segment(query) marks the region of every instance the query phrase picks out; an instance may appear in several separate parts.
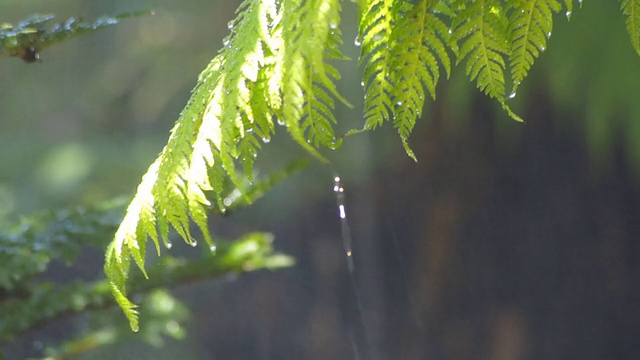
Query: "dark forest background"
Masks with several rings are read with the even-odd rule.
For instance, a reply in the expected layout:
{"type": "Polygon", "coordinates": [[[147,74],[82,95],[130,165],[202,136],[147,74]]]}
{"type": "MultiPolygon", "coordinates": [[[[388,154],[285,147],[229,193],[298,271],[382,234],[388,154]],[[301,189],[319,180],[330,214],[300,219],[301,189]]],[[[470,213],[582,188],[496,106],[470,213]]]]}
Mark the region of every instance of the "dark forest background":
{"type": "MultiPolygon", "coordinates": [[[[630,46],[618,2],[586,1],[569,21],[558,15],[550,42],[515,99],[514,109],[527,123],[515,123],[491,101],[476,91],[458,67],[449,81],[441,81],[436,102],[429,101],[410,141],[419,161],[408,159],[391,127],[346,139],[343,148],[329,153],[333,167],[318,164],[286,181],[253,207],[211,222],[214,233],[230,238],[254,230],[274,232],[277,249],[296,257],[295,268],[179,287],[174,293],[190,307],[189,336],[185,341],[170,341],[160,350],[133,341],[88,353],[83,359],[355,359],[354,347],[363,359],[503,360],[640,359],[640,123],[640,59],[630,46]],[[344,181],[348,219],[354,242],[356,286],[349,280],[332,182],[336,172],[344,181]]],[[[153,9],[155,17],[135,19],[93,35],[75,39],[43,51],[41,63],[27,64],[8,57],[0,60],[0,217],[8,221],[22,213],[100,201],[133,192],[141,175],[161,148],[200,71],[216,53],[239,1],[67,1],[4,1],[0,6],[1,21],[15,22],[34,12],[94,18],[100,14],[153,9]]],[[[257,166],[265,172],[306,154],[281,133],[265,147],[257,166]]],[[[35,355],[34,343],[58,340],[74,323],[54,324],[12,345],[11,353],[21,357],[35,355]]],[[[362,96],[355,60],[338,64],[343,73],[342,93],[356,105],[362,96]]],[[[60,266],[58,277],[81,272],[83,277],[101,276],[102,254],[89,252],[72,271],[60,266]]],[[[355,4],[344,1],[345,53],[356,60],[359,50],[350,39],[355,39],[355,4]]],[[[338,109],[339,132],[362,126],[361,109],[338,109]]],[[[201,250],[175,246],[171,251],[189,255],[201,250]]]]}

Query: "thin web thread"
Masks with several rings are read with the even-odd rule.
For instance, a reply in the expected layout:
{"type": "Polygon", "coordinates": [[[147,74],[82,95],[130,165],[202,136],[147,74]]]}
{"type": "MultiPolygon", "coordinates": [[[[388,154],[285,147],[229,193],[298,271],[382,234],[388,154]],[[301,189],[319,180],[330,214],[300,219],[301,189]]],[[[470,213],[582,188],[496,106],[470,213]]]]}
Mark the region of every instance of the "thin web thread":
{"type": "Polygon", "coordinates": [[[363,312],[363,307],[360,299],[360,295],[355,274],[354,252],[352,245],[352,238],[347,218],[345,202],[345,191],[340,176],[334,175],[334,185],[333,190],[336,196],[336,201],[338,208],[338,213],[341,224],[341,234],[343,242],[345,256],[352,287],[354,299],[356,304],[356,317],[361,334],[360,338],[357,333],[354,333],[354,328],[350,332],[354,354],[354,359],[359,360],[364,350],[364,357],[368,359],[369,338],[366,327],[364,323],[363,312]],[[358,341],[359,338],[363,339],[358,341]]]}

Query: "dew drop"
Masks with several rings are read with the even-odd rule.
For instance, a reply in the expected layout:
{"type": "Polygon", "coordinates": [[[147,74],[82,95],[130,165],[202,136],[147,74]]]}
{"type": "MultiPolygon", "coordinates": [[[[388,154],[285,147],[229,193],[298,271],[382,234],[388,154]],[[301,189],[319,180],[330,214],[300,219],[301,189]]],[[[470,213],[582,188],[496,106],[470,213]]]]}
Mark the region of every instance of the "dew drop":
{"type": "Polygon", "coordinates": [[[271,139],[267,137],[263,137],[265,138],[262,138],[263,143],[267,144],[268,143],[269,143],[271,139]]]}
{"type": "Polygon", "coordinates": [[[338,27],[336,23],[332,22],[330,22],[329,25],[330,29],[336,29],[338,27]]]}
{"type": "Polygon", "coordinates": [[[229,21],[231,22],[228,22],[227,26],[229,30],[233,30],[234,26],[235,26],[235,22],[233,21],[229,21]]]}
{"type": "Polygon", "coordinates": [[[192,239],[191,243],[190,241],[189,244],[190,246],[195,247],[197,246],[197,240],[193,239],[192,239]]]}
{"type": "Polygon", "coordinates": [[[172,247],[172,242],[168,241],[165,245],[167,249],[171,249],[172,247]]]}
{"type": "Polygon", "coordinates": [[[516,97],[516,93],[515,91],[511,93],[508,97],[510,99],[512,99],[516,97]]]}
{"type": "Polygon", "coordinates": [[[401,101],[399,101],[395,104],[398,106],[402,106],[403,102],[401,101]]]}
{"type": "Polygon", "coordinates": [[[549,32],[546,34],[547,38],[550,38],[552,33],[550,32],[549,32]]]}
{"type": "Polygon", "coordinates": [[[360,37],[359,36],[355,38],[354,43],[355,46],[360,47],[362,44],[360,37]]]}
{"type": "Polygon", "coordinates": [[[566,11],[566,12],[565,14],[568,19],[570,19],[572,12],[570,11],[566,11]]]}
{"type": "Polygon", "coordinates": [[[217,249],[217,246],[215,244],[211,244],[209,248],[211,252],[215,253],[217,249]]]}

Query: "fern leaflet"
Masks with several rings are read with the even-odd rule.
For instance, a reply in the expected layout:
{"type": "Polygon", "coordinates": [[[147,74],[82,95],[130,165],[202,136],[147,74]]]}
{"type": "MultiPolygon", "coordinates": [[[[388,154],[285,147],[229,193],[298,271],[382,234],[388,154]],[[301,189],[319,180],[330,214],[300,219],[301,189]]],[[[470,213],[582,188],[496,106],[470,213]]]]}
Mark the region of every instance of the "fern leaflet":
{"type": "Polygon", "coordinates": [[[368,1],[361,17],[359,38],[362,42],[361,58],[365,63],[364,67],[363,82],[365,89],[364,101],[365,99],[364,116],[366,129],[373,129],[391,118],[392,103],[390,94],[393,88],[393,84],[390,78],[392,57],[390,47],[394,26],[396,21],[394,11],[396,4],[401,2],[390,0],[372,0],[368,1]]]}
{"type": "Polygon", "coordinates": [[[627,17],[626,21],[627,31],[630,37],[632,45],[635,51],[640,55],[640,0],[623,0],[621,6],[623,14],[627,17]]]}
{"type": "Polygon", "coordinates": [[[505,59],[510,53],[507,35],[507,28],[508,20],[500,2],[493,0],[477,0],[470,3],[457,12],[452,22],[453,34],[454,39],[461,43],[456,55],[458,63],[467,58],[465,70],[471,81],[476,80],[477,87],[489,96],[504,104],[505,92],[505,73],[506,63],[505,59]]]}
{"type": "Polygon", "coordinates": [[[526,76],[534,61],[546,47],[546,39],[551,36],[553,20],[551,15],[561,9],[560,3],[556,0],[529,0],[527,1],[514,1],[510,3],[512,7],[510,22],[512,39],[511,44],[511,53],[509,61],[511,69],[512,89],[510,97],[514,97],[521,82],[526,76]]]}
{"type": "Polygon", "coordinates": [[[425,87],[433,99],[436,95],[436,86],[440,73],[438,60],[450,75],[450,61],[443,38],[448,37],[448,27],[436,16],[427,12],[427,0],[422,0],[415,6],[405,3],[399,11],[400,17],[393,35],[392,62],[393,73],[391,75],[393,86],[390,96],[393,102],[393,123],[397,129],[405,150],[409,156],[416,160],[415,156],[408,145],[408,138],[417,120],[421,115],[425,97],[425,87]]]}

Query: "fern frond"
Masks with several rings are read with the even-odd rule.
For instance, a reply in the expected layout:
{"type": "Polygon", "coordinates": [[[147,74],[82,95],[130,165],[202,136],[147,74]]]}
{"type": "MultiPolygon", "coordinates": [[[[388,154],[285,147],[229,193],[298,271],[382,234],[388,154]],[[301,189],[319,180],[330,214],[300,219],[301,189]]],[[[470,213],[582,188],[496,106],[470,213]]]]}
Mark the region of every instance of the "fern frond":
{"type": "Polygon", "coordinates": [[[621,5],[621,9],[623,13],[626,17],[626,23],[627,31],[630,37],[632,45],[635,51],[640,55],[640,0],[623,0],[621,5]]]}
{"type": "Polygon", "coordinates": [[[282,114],[283,120],[292,137],[302,146],[318,158],[324,161],[323,157],[308,142],[334,147],[336,142],[331,124],[335,119],[331,113],[334,106],[332,96],[341,99],[334,84],[334,79],[338,78],[337,71],[331,66],[325,63],[325,59],[335,57],[339,44],[338,28],[341,8],[339,0],[319,0],[305,1],[293,0],[285,2],[281,29],[284,49],[281,57],[283,79],[282,89],[283,99],[282,114]]]}
{"type": "Polygon", "coordinates": [[[102,16],[92,23],[85,22],[80,18],[75,18],[71,17],[62,23],[56,24],[48,28],[44,26],[55,16],[51,15],[42,15],[36,14],[22,21],[15,26],[8,24],[0,24],[0,55],[4,55],[20,57],[26,62],[36,62],[39,58],[39,52],[52,45],[84,34],[88,34],[116,24],[127,18],[154,14],[151,12],[140,12],[138,13],[131,13],[121,14],[114,16],[102,16]]]}
{"type": "MultiPolygon", "coordinates": [[[[511,71],[512,89],[510,97],[514,97],[522,80],[526,77],[534,61],[546,47],[546,42],[552,31],[553,20],[552,15],[561,9],[560,3],[556,0],[526,0],[524,1],[515,1],[509,2],[512,8],[510,22],[510,31],[512,39],[511,44],[511,53],[509,60],[511,71]]],[[[572,3],[569,1],[569,8],[572,3]]]]}
{"type": "Polygon", "coordinates": [[[129,270],[129,257],[133,257],[138,267],[144,272],[145,246],[147,238],[151,238],[159,252],[159,236],[168,245],[168,233],[170,227],[174,228],[184,240],[193,245],[197,243],[190,230],[190,222],[192,219],[200,229],[206,242],[211,244],[212,240],[207,227],[207,211],[211,205],[205,193],[211,191],[220,196],[220,179],[210,180],[208,170],[221,165],[225,173],[214,171],[215,176],[224,175],[236,180],[234,159],[238,157],[236,143],[246,132],[245,123],[252,124],[253,119],[248,117],[250,100],[247,85],[257,80],[257,70],[261,66],[263,34],[257,26],[275,3],[255,0],[242,3],[236,22],[236,33],[225,40],[227,45],[202,73],[189,101],[173,129],[168,143],[144,176],[108,251],[105,270],[114,294],[134,329],[138,326],[135,307],[126,297],[125,280],[129,270]]]}
{"type": "Polygon", "coordinates": [[[393,102],[393,124],[397,129],[404,147],[408,155],[416,160],[415,156],[408,145],[408,138],[417,120],[421,115],[425,99],[425,87],[433,99],[436,95],[436,87],[440,74],[439,67],[441,63],[449,76],[451,63],[443,38],[447,37],[448,28],[441,20],[431,13],[427,13],[427,0],[422,0],[416,5],[404,4],[399,13],[401,15],[393,33],[392,66],[394,70],[391,75],[393,86],[390,96],[393,102]]]}
{"type": "Polygon", "coordinates": [[[391,0],[369,0],[363,12],[365,16],[361,17],[359,38],[362,42],[361,59],[364,63],[363,83],[364,87],[364,116],[366,129],[374,129],[385,121],[391,119],[391,112],[393,107],[390,95],[393,89],[393,85],[390,75],[392,71],[392,57],[391,48],[392,34],[396,20],[394,14],[396,7],[400,2],[391,0]]]}
{"type": "Polygon", "coordinates": [[[452,24],[453,38],[460,43],[457,53],[457,64],[466,59],[465,70],[471,81],[475,80],[478,88],[486,94],[504,104],[505,90],[505,73],[506,63],[505,58],[509,56],[510,52],[507,34],[508,19],[500,1],[494,0],[476,0],[466,5],[456,12],[452,24]]]}
{"type": "Polygon", "coordinates": [[[215,205],[224,213],[225,205],[221,195],[226,178],[243,190],[246,185],[237,175],[236,167],[241,163],[247,175],[251,178],[253,163],[262,142],[268,142],[274,130],[274,118],[279,115],[295,140],[318,157],[323,158],[309,142],[325,146],[334,146],[332,123],[333,96],[340,99],[333,81],[338,77],[336,69],[324,63],[325,59],[341,57],[337,51],[340,39],[337,29],[340,7],[339,0],[287,1],[265,0],[245,0],[239,7],[236,18],[231,25],[231,33],[224,41],[225,46],[202,73],[189,101],[173,129],[168,143],[145,175],[108,251],[105,270],[114,294],[130,321],[132,328],[138,326],[135,306],[126,297],[125,283],[132,258],[144,274],[145,243],[150,237],[160,253],[160,238],[169,247],[168,234],[171,227],[188,243],[195,246],[197,242],[190,229],[191,221],[197,225],[205,241],[212,248],[212,240],[207,226],[208,214],[215,205]]]}

